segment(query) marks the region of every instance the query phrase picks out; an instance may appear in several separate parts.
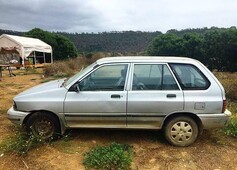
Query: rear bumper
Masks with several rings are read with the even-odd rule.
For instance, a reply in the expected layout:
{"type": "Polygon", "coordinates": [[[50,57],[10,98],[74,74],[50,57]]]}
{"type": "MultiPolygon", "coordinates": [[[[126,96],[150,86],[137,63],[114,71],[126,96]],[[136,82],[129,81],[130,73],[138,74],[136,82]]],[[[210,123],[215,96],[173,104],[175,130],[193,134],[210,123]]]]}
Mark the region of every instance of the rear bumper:
{"type": "Polygon", "coordinates": [[[8,111],[7,114],[7,118],[13,123],[18,125],[22,125],[24,119],[29,113],[30,112],[26,112],[18,111],[14,110],[12,106],[8,111]]]}
{"type": "Polygon", "coordinates": [[[203,130],[204,129],[221,128],[225,126],[225,125],[229,119],[230,115],[231,117],[231,113],[230,111],[226,109],[227,110],[223,113],[215,114],[200,114],[198,115],[200,118],[203,126],[203,130]]]}

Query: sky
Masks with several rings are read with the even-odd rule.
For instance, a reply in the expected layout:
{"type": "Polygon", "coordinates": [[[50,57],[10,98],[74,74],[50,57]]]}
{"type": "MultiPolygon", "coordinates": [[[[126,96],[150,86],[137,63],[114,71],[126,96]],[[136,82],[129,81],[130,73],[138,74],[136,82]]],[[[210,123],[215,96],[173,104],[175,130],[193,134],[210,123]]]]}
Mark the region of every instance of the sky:
{"type": "Polygon", "coordinates": [[[28,31],[36,27],[47,31],[74,32],[80,33],[84,32],[91,33],[118,31],[126,31],[130,30],[135,31],[160,31],[164,33],[171,29],[176,29],[178,30],[190,28],[217,27],[225,27],[237,26],[237,0],[0,0],[0,29],[4,29],[18,31],[28,31]]]}

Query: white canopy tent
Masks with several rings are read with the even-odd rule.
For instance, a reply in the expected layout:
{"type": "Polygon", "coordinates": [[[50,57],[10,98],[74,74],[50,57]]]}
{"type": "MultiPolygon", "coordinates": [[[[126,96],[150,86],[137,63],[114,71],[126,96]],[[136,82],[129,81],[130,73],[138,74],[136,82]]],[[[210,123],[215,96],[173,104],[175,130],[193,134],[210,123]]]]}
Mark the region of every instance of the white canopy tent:
{"type": "Polygon", "coordinates": [[[24,67],[25,62],[24,61],[28,59],[28,58],[33,52],[34,62],[35,60],[34,64],[36,63],[36,59],[35,52],[43,52],[44,62],[45,64],[45,53],[50,53],[51,61],[52,64],[53,62],[52,51],[52,47],[39,39],[26,37],[12,35],[4,34],[0,36],[0,52],[3,51],[9,52],[13,51],[17,51],[22,59],[22,63],[24,67]]]}

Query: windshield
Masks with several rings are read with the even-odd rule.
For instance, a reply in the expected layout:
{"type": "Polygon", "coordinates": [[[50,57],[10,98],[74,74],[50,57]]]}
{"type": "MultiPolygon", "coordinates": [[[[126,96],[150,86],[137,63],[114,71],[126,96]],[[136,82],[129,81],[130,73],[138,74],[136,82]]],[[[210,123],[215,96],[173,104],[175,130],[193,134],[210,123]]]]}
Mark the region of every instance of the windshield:
{"type": "Polygon", "coordinates": [[[88,66],[84,69],[83,69],[79,72],[73,76],[71,77],[67,80],[66,81],[64,85],[66,86],[72,83],[73,82],[82,75],[88,71],[96,65],[96,63],[94,63],[88,66]]]}

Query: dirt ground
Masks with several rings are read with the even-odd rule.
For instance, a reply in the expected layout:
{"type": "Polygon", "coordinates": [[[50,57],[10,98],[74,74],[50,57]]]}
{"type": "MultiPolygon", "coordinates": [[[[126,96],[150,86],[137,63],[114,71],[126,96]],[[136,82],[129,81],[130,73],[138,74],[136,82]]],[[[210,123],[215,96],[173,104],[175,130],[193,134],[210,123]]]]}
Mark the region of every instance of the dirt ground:
{"type": "MultiPolygon", "coordinates": [[[[237,169],[237,139],[226,136],[221,130],[213,130],[205,131],[193,145],[188,147],[174,147],[169,145],[165,140],[161,132],[157,131],[129,130],[111,130],[79,129],[75,130],[70,130],[66,133],[70,135],[70,140],[66,141],[62,139],[36,148],[30,151],[26,155],[22,156],[11,153],[3,155],[0,152],[0,169],[5,170],[34,169],[50,169],[54,170],[75,169],[84,170],[83,162],[83,153],[87,151],[92,147],[98,145],[106,145],[112,142],[124,143],[132,146],[134,151],[132,169],[137,170],[190,170],[202,169],[205,170],[224,170],[237,169]]],[[[20,92],[44,81],[41,74],[33,74],[25,75],[25,71],[15,71],[18,75],[15,77],[8,77],[7,73],[4,71],[3,79],[0,83],[0,142],[8,136],[14,134],[15,127],[11,122],[7,120],[6,115],[7,110],[11,107],[13,97],[20,92]]]]}

